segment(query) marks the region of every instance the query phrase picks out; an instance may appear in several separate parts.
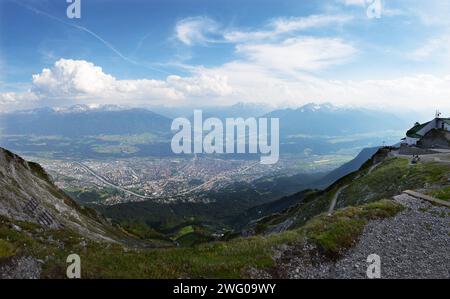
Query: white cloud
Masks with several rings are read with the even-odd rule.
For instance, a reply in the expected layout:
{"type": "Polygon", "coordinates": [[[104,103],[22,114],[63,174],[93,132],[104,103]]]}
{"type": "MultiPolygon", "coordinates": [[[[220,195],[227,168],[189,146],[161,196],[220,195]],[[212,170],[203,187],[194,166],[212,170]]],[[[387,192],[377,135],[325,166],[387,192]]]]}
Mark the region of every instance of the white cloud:
{"type": "Polygon", "coordinates": [[[43,69],[41,73],[32,76],[32,86],[30,91],[23,93],[4,93],[0,94],[1,111],[10,110],[14,107],[31,107],[35,105],[65,106],[77,103],[86,103],[146,106],[164,105],[169,106],[177,104],[188,104],[200,97],[210,97],[225,96],[231,92],[227,77],[216,75],[194,74],[190,77],[168,76],[166,80],[152,80],[148,79],[130,80],[119,80],[112,76],[103,72],[102,68],[90,62],[80,60],[60,59],[50,68],[43,69]]]}
{"type": "Polygon", "coordinates": [[[178,39],[183,43],[190,46],[196,43],[204,44],[204,43],[214,41],[208,35],[216,33],[219,27],[217,23],[213,20],[207,17],[191,17],[182,20],[177,23],[175,29],[175,34],[178,39]]]}
{"type": "Polygon", "coordinates": [[[439,37],[430,39],[422,46],[410,53],[409,56],[412,60],[423,61],[427,60],[431,58],[438,58],[444,61],[450,61],[450,36],[447,35],[439,37]]]}
{"type": "Polygon", "coordinates": [[[248,42],[276,38],[283,34],[294,33],[303,30],[324,27],[331,25],[338,25],[343,24],[352,20],[352,17],[347,15],[313,15],[306,17],[284,18],[278,18],[268,23],[268,30],[262,31],[231,31],[224,34],[225,39],[231,42],[248,42]]]}
{"type": "Polygon", "coordinates": [[[81,60],[60,59],[49,69],[43,69],[41,73],[33,75],[32,86],[32,91],[42,99],[53,103],[56,101],[73,101],[94,100],[99,102],[108,101],[116,104],[126,101],[136,104],[151,104],[163,100],[170,100],[174,101],[183,99],[184,95],[168,85],[167,82],[158,80],[118,80],[112,76],[103,72],[102,68],[94,65],[93,63],[81,60]]]}
{"type": "Polygon", "coordinates": [[[193,96],[205,97],[209,96],[213,97],[220,96],[226,96],[230,94],[232,90],[228,83],[228,79],[227,76],[223,76],[216,74],[207,75],[203,74],[200,74],[197,76],[185,78],[178,76],[173,75],[168,77],[167,80],[168,85],[172,87],[183,94],[187,94],[193,96]]]}
{"type": "Polygon", "coordinates": [[[30,92],[21,93],[11,92],[8,92],[0,94],[0,104],[4,105],[17,103],[21,101],[21,100],[28,99],[32,101],[38,99],[36,95],[34,93],[30,92]]]}
{"type": "Polygon", "coordinates": [[[38,103],[39,99],[35,94],[29,91],[24,92],[12,92],[0,93],[0,112],[8,111],[12,110],[25,109],[32,108],[38,103]]]}
{"type": "Polygon", "coordinates": [[[431,115],[435,109],[450,110],[450,104],[450,76],[445,76],[441,77],[430,75],[423,74],[407,76],[388,80],[362,80],[340,81],[324,81],[319,85],[322,90],[323,96],[334,99],[333,101],[338,104],[388,109],[392,108],[400,111],[405,110],[414,110],[424,112],[428,110],[431,115]]]}
{"type": "Polygon", "coordinates": [[[288,39],[279,44],[245,44],[237,46],[237,53],[244,54],[251,62],[271,68],[286,71],[314,71],[322,69],[332,65],[341,63],[351,58],[357,51],[354,47],[346,43],[340,39],[332,38],[317,38],[308,37],[304,38],[296,38],[288,39]]]}
{"type": "Polygon", "coordinates": [[[450,20],[449,16],[450,8],[450,2],[441,0],[429,0],[425,1],[421,0],[397,0],[398,6],[403,8],[410,15],[417,17],[424,25],[429,26],[446,27],[450,26],[450,20]]]}
{"type": "Polygon", "coordinates": [[[96,66],[90,62],[60,59],[54,65],[51,69],[46,68],[39,74],[32,75],[33,89],[36,93],[45,95],[46,96],[63,96],[86,95],[90,94],[95,95],[99,95],[106,92],[114,86],[115,78],[104,73],[101,67],[96,66]]]}
{"type": "Polygon", "coordinates": [[[338,1],[346,5],[351,6],[365,6],[367,0],[340,0],[338,1]]]}
{"type": "Polygon", "coordinates": [[[324,27],[330,25],[342,24],[350,21],[353,17],[346,15],[312,15],[307,17],[287,18],[281,18],[276,20],[272,22],[274,28],[276,32],[281,33],[307,29],[314,28],[324,27]]]}
{"type": "MultiPolygon", "coordinates": [[[[348,6],[354,6],[359,7],[364,10],[365,8],[369,9],[371,5],[375,5],[380,4],[382,17],[390,17],[403,16],[407,15],[406,11],[402,8],[399,8],[404,6],[403,5],[399,5],[399,1],[385,0],[336,0],[341,4],[348,6]],[[390,7],[395,5],[399,7],[390,7]],[[379,1],[378,3],[375,1],[379,1]]],[[[413,0],[406,0],[411,1],[413,0]]]]}
{"type": "Polygon", "coordinates": [[[4,111],[29,108],[46,105],[57,106],[66,106],[78,103],[89,104],[114,104],[128,106],[150,107],[157,105],[171,106],[176,105],[230,105],[238,102],[263,103],[277,107],[296,107],[309,102],[323,103],[328,102],[342,106],[353,106],[399,110],[427,111],[431,114],[435,109],[450,110],[450,76],[414,75],[388,80],[327,80],[297,72],[272,71],[271,66],[247,61],[234,61],[215,68],[200,67],[193,69],[191,77],[170,76],[165,80],[117,80],[89,62],[72,60],[60,60],[51,68],[33,77],[36,84],[31,91],[20,93],[0,93],[0,111],[4,111]],[[80,77],[81,73],[85,75],[99,87],[91,86],[80,77]],[[68,87],[55,81],[65,82],[68,87]]]}
{"type": "Polygon", "coordinates": [[[297,107],[310,102],[323,103],[332,103],[339,106],[353,106],[378,109],[391,109],[395,111],[412,110],[433,113],[435,109],[450,110],[450,76],[414,75],[386,80],[326,80],[309,75],[299,74],[290,77],[276,73],[263,66],[241,62],[232,62],[217,68],[205,69],[200,70],[208,76],[217,75],[229,77],[229,84],[232,88],[232,94],[226,97],[219,97],[214,100],[219,105],[228,105],[238,102],[257,102],[279,107],[297,107]]]}
{"type": "Polygon", "coordinates": [[[278,38],[285,34],[294,33],[304,30],[315,28],[320,28],[332,25],[341,25],[352,20],[353,17],[346,15],[313,15],[305,17],[281,17],[270,21],[266,25],[267,30],[256,31],[228,30],[212,19],[200,16],[187,18],[179,21],[175,27],[175,37],[184,44],[190,46],[197,44],[217,43],[220,42],[239,43],[278,38]]]}

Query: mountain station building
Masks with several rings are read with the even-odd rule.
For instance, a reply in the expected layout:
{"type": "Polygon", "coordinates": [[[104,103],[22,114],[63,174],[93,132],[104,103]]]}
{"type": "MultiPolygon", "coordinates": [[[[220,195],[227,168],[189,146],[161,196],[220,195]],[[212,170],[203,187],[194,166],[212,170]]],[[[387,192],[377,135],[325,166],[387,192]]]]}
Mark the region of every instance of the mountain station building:
{"type": "Polygon", "coordinates": [[[402,139],[402,143],[412,146],[413,145],[417,145],[417,142],[421,140],[427,133],[434,129],[450,131],[450,118],[443,118],[437,117],[431,121],[422,124],[418,123],[415,124],[414,127],[407,131],[406,137],[402,139]]]}

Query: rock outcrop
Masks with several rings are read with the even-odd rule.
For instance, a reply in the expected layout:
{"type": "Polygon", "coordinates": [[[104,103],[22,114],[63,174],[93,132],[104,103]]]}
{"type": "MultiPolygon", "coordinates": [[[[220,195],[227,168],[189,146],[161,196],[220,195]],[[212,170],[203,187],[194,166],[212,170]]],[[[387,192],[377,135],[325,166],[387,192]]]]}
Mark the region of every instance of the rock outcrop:
{"type": "Polygon", "coordinates": [[[38,224],[45,229],[58,229],[65,228],[72,229],[93,240],[114,241],[106,235],[105,228],[107,224],[102,222],[103,220],[93,212],[81,207],[62,191],[55,186],[49,176],[41,166],[32,162],[28,162],[7,150],[0,148],[0,215],[16,221],[24,221],[38,224]]]}

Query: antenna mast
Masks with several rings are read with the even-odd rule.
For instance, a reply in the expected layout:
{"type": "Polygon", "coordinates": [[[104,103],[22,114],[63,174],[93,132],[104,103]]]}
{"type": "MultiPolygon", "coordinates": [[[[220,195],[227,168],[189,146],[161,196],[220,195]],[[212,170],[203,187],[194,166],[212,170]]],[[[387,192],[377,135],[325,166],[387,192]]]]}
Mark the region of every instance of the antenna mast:
{"type": "Polygon", "coordinates": [[[435,118],[440,118],[441,114],[442,113],[438,110],[436,110],[435,118]]]}

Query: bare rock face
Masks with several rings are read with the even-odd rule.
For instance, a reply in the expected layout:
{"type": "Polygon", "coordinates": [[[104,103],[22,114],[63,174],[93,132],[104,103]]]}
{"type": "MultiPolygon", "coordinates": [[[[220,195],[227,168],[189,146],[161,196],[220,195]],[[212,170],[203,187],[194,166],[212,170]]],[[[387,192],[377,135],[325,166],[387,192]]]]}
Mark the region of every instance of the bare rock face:
{"type": "Polygon", "coordinates": [[[53,229],[68,228],[73,229],[91,239],[107,241],[113,240],[105,236],[104,227],[98,220],[88,216],[72,199],[54,185],[49,176],[41,166],[35,163],[25,161],[24,159],[4,149],[0,148],[0,215],[14,220],[30,222],[38,224],[45,229],[53,229]]]}

